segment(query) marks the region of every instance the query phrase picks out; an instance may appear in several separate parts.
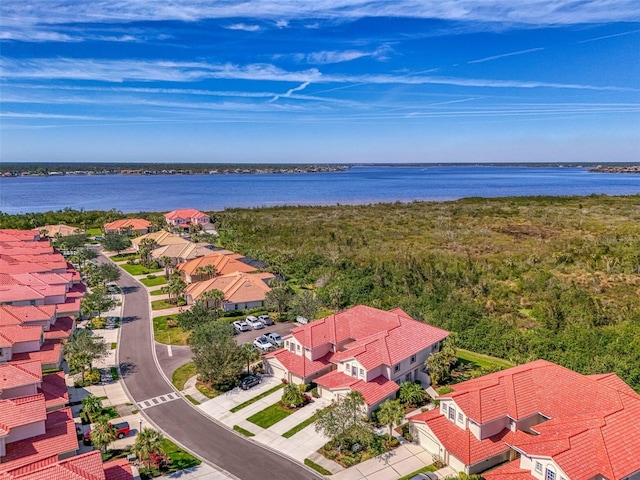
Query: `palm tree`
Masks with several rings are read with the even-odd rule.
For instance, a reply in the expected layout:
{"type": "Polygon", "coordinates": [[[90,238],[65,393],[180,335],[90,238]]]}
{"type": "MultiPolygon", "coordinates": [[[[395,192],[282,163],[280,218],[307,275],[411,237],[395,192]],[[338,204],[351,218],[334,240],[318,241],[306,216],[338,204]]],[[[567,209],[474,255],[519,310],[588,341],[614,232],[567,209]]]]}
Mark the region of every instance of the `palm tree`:
{"type": "Polygon", "coordinates": [[[100,398],[91,394],[81,400],[83,410],[86,414],[88,419],[91,421],[94,415],[101,412],[103,407],[102,402],[100,398]]]}
{"type": "Polygon", "coordinates": [[[212,278],[216,275],[217,271],[215,265],[208,265],[200,266],[193,272],[202,280],[208,280],[212,278]]]}
{"type": "Polygon", "coordinates": [[[217,289],[213,289],[205,292],[200,296],[199,300],[204,301],[206,306],[209,307],[209,302],[213,302],[212,306],[216,311],[220,310],[225,299],[224,292],[217,289]]]}
{"type": "Polygon", "coordinates": [[[412,382],[403,382],[400,386],[399,398],[402,403],[408,405],[419,406],[424,401],[425,397],[425,391],[420,384],[412,382]]]}
{"type": "Polygon", "coordinates": [[[160,262],[163,266],[165,271],[165,278],[167,278],[168,279],[173,270],[173,261],[171,257],[165,255],[165,256],[160,257],[160,262]]]}
{"type": "Polygon", "coordinates": [[[93,427],[91,431],[91,441],[95,447],[99,448],[104,453],[110,443],[112,443],[117,437],[117,430],[105,417],[101,417],[93,427]]]}
{"type": "Polygon", "coordinates": [[[152,460],[154,454],[163,454],[162,444],[164,440],[163,435],[158,431],[148,428],[144,428],[142,431],[138,432],[137,438],[132,448],[133,453],[149,468],[151,466],[152,460]]]}
{"type": "Polygon", "coordinates": [[[247,343],[240,345],[240,355],[246,360],[247,364],[247,374],[251,373],[250,372],[250,367],[252,363],[258,360],[260,356],[259,352],[255,349],[251,343],[247,343]]]}
{"type": "Polygon", "coordinates": [[[298,385],[292,383],[288,383],[285,387],[283,392],[282,399],[282,403],[286,405],[292,405],[298,407],[304,404],[305,399],[304,394],[298,385]]]}
{"type": "Polygon", "coordinates": [[[387,400],[381,404],[377,414],[378,422],[389,427],[389,437],[392,437],[393,426],[401,424],[404,418],[404,409],[399,400],[387,400]]]}

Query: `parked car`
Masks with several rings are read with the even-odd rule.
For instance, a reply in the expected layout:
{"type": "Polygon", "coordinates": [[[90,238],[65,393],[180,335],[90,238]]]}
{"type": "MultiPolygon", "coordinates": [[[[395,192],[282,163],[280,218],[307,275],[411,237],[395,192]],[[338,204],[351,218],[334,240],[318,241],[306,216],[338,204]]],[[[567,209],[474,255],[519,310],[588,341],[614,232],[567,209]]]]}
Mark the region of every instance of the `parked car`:
{"type": "Polygon", "coordinates": [[[272,319],[271,319],[269,315],[260,315],[258,318],[259,321],[263,323],[263,325],[268,326],[274,325],[274,323],[272,319]]]}
{"type": "Polygon", "coordinates": [[[276,348],[280,347],[283,343],[282,337],[277,333],[268,332],[270,333],[264,333],[264,337],[266,337],[276,348]]]}
{"type": "Polygon", "coordinates": [[[296,322],[302,325],[305,325],[309,323],[309,320],[306,318],[301,316],[297,316],[296,318],[296,322]]]}
{"type": "Polygon", "coordinates": [[[425,473],[420,473],[413,476],[408,480],[437,480],[438,476],[434,473],[430,472],[423,472],[425,473]]]}
{"type": "Polygon", "coordinates": [[[273,345],[271,341],[265,336],[260,336],[254,340],[253,345],[259,350],[264,352],[268,351],[273,348],[273,345]]]}
{"type": "MultiPolygon", "coordinates": [[[[130,427],[128,422],[122,422],[113,425],[117,431],[116,435],[118,439],[124,438],[126,436],[130,433],[130,427]]],[[[88,430],[90,431],[85,432],[83,436],[83,445],[91,445],[91,434],[92,430],[88,430]]]]}
{"type": "Polygon", "coordinates": [[[247,390],[252,387],[258,385],[261,381],[259,377],[253,376],[248,376],[241,380],[240,384],[240,388],[244,390],[247,390]]]}
{"type": "Polygon", "coordinates": [[[233,322],[233,326],[236,331],[238,333],[251,330],[251,328],[248,323],[244,321],[239,320],[233,322]]]}
{"type": "Polygon", "coordinates": [[[262,322],[258,320],[259,319],[254,316],[248,316],[245,321],[249,326],[251,328],[254,330],[265,328],[262,322]]]}

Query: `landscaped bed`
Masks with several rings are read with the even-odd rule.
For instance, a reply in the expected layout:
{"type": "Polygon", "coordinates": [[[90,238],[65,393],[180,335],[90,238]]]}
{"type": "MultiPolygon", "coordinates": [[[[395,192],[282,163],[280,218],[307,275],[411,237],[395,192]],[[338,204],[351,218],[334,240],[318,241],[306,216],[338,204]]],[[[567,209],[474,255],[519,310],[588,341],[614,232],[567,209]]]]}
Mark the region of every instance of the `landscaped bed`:
{"type": "Polygon", "coordinates": [[[247,418],[248,421],[265,429],[267,429],[290,415],[296,411],[295,409],[289,409],[282,406],[279,402],[266,408],[247,418]]]}
{"type": "Polygon", "coordinates": [[[269,395],[280,389],[284,388],[284,384],[280,384],[268,390],[255,397],[252,398],[230,409],[231,412],[234,413],[248,406],[269,395]]]}
{"type": "Polygon", "coordinates": [[[162,289],[158,289],[149,292],[149,295],[154,296],[165,295],[165,293],[162,289]]]}
{"type": "Polygon", "coordinates": [[[154,339],[159,343],[177,345],[187,345],[187,342],[190,332],[186,332],[179,328],[175,322],[176,318],[176,315],[167,315],[163,316],[160,316],[153,318],[154,339]]]}
{"type": "Polygon", "coordinates": [[[173,372],[172,377],[172,383],[179,391],[183,390],[186,382],[189,378],[193,377],[197,373],[195,365],[192,361],[181,366],[173,372]]]}
{"type": "Polygon", "coordinates": [[[152,310],[162,310],[171,308],[175,308],[179,306],[175,303],[171,303],[166,299],[161,299],[159,300],[155,300],[151,302],[152,310]]]}
{"type": "Polygon", "coordinates": [[[339,449],[333,440],[324,445],[318,452],[330,460],[332,460],[347,468],[375,457],[398,447],[399,443],[397,438],[393,437],[390,440],[387,434],[381,436],[375,435],[371,444],[366,446],[362,446],[358,444],[351,446],[353,448],[339,449]]]}

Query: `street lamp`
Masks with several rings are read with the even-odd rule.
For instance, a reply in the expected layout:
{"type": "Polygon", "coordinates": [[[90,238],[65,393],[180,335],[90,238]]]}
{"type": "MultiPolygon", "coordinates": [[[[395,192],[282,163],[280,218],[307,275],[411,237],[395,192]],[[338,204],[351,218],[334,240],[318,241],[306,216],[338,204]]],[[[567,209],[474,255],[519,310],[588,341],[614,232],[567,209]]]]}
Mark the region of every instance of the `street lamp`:
{"type": "Polygon", "coordinates": [[[139,428],[138,433],[140,434],[142,430],[142,425],[143,421],[141,417],[139,420],[139,428]]]}

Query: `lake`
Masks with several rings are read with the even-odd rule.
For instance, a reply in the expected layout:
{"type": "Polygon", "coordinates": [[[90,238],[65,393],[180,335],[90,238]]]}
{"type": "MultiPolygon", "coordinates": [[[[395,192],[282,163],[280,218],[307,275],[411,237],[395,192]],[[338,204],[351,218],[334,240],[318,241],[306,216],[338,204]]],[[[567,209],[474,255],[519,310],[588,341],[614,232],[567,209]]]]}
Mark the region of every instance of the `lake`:
{"type": "Polygon", "coordinates": [[[151,211],[168,211],[178,208],[194,208],[202,210],[221,210],[232,207],[258,207],[280,205],[311,205],[356,204],[421,200],[442,201],[470,197],[494,197],[548,195],[552,196],[602,194],[615,195],[640,194],[640,174],[593,173],[584,168],[558,168],[502,166],[436,166],[422,167],[358,166],[342,172],[274,174],[178,175],[131,176],[127,175],[96,175],[0,178],[0,211],[11,214],[65,209],[105,210],[114,209],[124,212],[151,211]]]}

